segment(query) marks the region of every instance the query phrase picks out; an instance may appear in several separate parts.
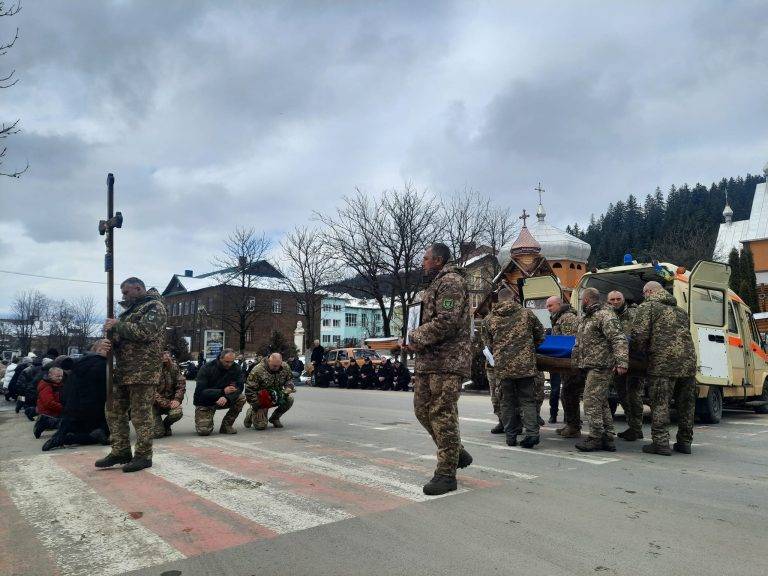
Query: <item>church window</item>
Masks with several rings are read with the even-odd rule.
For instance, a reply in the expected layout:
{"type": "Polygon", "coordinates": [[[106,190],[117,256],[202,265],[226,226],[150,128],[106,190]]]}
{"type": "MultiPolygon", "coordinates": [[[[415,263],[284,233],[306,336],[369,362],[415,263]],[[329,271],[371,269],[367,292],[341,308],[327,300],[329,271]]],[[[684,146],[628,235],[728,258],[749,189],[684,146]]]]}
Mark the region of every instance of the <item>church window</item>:
{"type": "Polygon", "coordinates": [[[553,269],[558,269],[562,268],[562,264],[561,264],[558,262],[553,264],[553,269]]]}
{"type": "Polygon", "coordinates": [[[569,267],[570,269],[574,269],[575,267],[573,263],[571,263],[569,267]]]}

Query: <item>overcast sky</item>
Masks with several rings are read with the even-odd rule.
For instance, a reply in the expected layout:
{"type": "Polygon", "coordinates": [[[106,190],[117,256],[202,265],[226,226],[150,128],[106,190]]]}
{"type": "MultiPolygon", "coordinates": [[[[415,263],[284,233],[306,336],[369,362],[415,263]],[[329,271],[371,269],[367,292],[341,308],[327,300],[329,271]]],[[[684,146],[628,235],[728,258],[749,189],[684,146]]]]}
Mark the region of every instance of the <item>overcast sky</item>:
{"type": "MultiPolygon", "coordinates": [[[[765,1],[446,2],[330,2],[26,1],[19,16],[0,19],[0,33],[7,37],[19,25],[21,38],[0,63],[0,73],[14,67],[21,81],[11,89],[0,91],[0,121],[21,118],[23,133],[9,140],[7,168],[30,161],[30,169],[19,181],[0,177],[0,269],[102,281],[104,244],[95,227],[105,213],[105,174],[116,174],[116,205],[125,215],[125,227],[117,233],[117,278],[135,274],[162,289],[174,272],[206,272],[225,235],[236,225],[257,227],[274,238],[310,218],[313,210],[329,210],[357,187],[372,194],[409,182],[442,196],[470,187],[517,211],[535,211],[537,182],[542,180],[550,222],[561,227],[603,211],[609,202],[678,184],[760,172],[768,157],[768,5],[765,1]]],[[[15,291],[34,286],[53,298],[103,293],[103,286],[0,275],[0,313],[6,312],[15,291]]]]}

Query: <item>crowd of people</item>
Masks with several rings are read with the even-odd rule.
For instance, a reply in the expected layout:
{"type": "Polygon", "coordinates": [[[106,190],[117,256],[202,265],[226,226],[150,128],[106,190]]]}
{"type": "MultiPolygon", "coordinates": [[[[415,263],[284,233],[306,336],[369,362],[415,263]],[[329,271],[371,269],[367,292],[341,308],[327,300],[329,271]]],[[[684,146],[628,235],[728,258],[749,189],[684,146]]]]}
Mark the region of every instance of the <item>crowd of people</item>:
{"type": "Polygon", "coordinates": [[[375,362],[369,355],[359,361],[357,359],[329,361],[322,346],[316,339],[311,355],[312,377],[314,385],[321,388],[327,388],[334,386],[340,388],[394,391],[410,391],[411,374],[406,364],[402,362],[398,356],[393,362],[389,357],[375,362]]]}

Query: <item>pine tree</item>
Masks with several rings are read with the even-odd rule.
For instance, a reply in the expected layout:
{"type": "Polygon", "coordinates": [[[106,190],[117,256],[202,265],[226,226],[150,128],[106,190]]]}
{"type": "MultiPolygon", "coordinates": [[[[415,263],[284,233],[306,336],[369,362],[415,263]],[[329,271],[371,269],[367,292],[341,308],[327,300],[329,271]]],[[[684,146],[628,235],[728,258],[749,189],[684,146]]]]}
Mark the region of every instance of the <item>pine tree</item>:
{"type": "Polygon", "coordinates": [[[753,255],[751,251],[748,247],[742,250],[740,267],[742,286],[741,291],[739,294],[753,312],[759,311],[758,297],[753,255]]]}
{"type": "Polygon", "coordinates": [[[728,262],[730,269],[730,273],[729,286],[733,291],[738,293],[741,287],[741,283],[742,279],[741,270],[740,255],[737,249],[733,248],[729,254],[728,262]]]}
{"type": "Polygon", "coordinates": [[[189,348],[185,339],[184,339],[182,330],[175,326],[172,330],[166,330],[165,348],[169,350],[176,360],[178,362],[183,362],[189,360],[190,358],[189,348]]]}
{"type": "Polygon", "coordinates": [[[275,330],[272,333],[268,342],[264,345],[260,351],[262,356],[267,356],[272,353],[280,353],[285,360],[293,356],[297,356],[298,353],[295,345],[290,341],[279,331],[275,330]]]}

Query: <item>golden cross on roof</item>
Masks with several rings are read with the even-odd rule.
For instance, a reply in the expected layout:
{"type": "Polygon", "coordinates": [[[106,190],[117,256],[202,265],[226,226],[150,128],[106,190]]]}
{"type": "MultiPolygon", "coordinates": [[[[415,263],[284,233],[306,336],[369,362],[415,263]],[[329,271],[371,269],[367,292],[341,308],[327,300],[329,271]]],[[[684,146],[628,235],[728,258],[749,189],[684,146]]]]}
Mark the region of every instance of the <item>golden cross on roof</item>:
{"type": "Polygon", "coordinates": [[[545,191],[546,190],[542,188],[541,183],[540,181],[535,189],[538,192],[539,196],[539,204],[542,204],[542,195],[545,191]]]}
{"type": "Polygon", "coordinates": [[[526,211],[524,208],[522,215],[518,218],[522,220],[523,220],[523,226],[526,227],[527,222],[526,222],[528,217],[529,218],[530,216],[526,211]]]}

